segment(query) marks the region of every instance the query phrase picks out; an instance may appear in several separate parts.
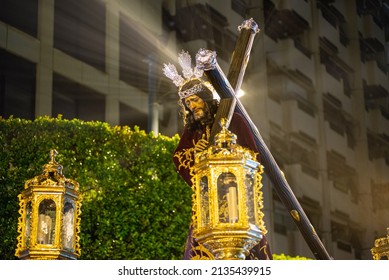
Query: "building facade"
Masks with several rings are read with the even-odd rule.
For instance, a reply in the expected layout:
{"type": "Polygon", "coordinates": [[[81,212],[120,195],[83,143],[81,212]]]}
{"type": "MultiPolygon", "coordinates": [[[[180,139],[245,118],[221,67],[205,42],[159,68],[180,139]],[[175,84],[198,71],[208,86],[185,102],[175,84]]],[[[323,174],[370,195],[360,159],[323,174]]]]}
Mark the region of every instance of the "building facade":
{"type": "MultiPolygon", "coordinates": [[[[178,113],[176,89],[162,73],[162,63],[176,62],[178,52],[184,49],[194,55],[202,47],[216,51],[221,68],[226,72],[238,34],[237,28],[244,19],[252,18],[259,24],[261,31],[256,36],[242,88],[246,91],[241,101],[285,175],[292,189],[333,259],[373,259],[370,251],[376,238],[384,235],[389,224],[389,49],[389,2],[384,0],[327,1],[315,0],[194,0],[190,1],[170,0],[109,0],[0,0],[0,115],[4,118],[12,116],[30,119],[43,115],[104,121],[114,125],[138,126],[142,129],[171,136],[182,131],[182,120],[178,113]]],[[[312,257],[310,250],[272,187],[270,180],[265,177],[264,183],[265,217],[273,252],[312,257]]]]}

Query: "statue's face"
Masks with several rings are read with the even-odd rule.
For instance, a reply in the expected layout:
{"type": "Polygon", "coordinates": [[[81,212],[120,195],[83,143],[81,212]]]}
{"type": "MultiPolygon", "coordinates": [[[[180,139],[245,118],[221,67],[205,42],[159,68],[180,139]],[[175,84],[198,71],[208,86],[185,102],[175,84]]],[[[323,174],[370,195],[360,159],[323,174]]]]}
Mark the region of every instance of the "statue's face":
{"type": "Polygon", "coordinates": [[[186,97],[184,102],[187,107],[192,113],[196,121],[200,121],[201,119],[205,117],[206,111],[206,103],[201,98],[196,95],[192,95],[188,97],[186,97]]]}

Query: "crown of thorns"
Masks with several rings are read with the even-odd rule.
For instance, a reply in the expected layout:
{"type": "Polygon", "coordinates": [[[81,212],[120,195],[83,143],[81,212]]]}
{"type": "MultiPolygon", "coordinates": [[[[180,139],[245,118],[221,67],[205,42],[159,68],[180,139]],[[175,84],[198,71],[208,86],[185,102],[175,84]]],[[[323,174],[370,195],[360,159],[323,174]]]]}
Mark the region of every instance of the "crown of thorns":
{"type": "Polygon", "coordinates": [[[180,99],[196,94],[206,89],[210,90],[213,94],[215,91],[212,85],[208,82],[201,79],[204,71],[195,66],[192,69],[192,61],[191,57],[188,52],[182,50],[178,57],[178,62],[182,69],[182,75],[179,74],[175,65],[170,63],[164,64],[163,71],[164,75],[170,79],[179,88],[178,93],[180,99]],[[194,80],[198,80],[201,82],[196,84],[192,87],[186,90],[182,90],[183,86],[188,82],[194,80]]]}

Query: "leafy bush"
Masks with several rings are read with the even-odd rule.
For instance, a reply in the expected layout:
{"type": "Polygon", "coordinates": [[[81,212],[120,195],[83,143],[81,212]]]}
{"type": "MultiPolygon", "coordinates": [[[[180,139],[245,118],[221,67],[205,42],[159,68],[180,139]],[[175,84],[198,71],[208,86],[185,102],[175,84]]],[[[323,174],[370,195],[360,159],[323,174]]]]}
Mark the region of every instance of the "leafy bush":
{"type": "Polygon", "coordinates": [[[273,259],[276,260],[312,260],[310,259],[305,257],[299,256],[291,256],[283,254],[273,254],[273,259]]]}
{"type": "Polygon", "coordinates": [[[181,259],[191,213],[191,190],[177,174],[171,159],[174,149],[178,142],[178,137],[154,136],[136,128],[112,126],[102,122],[86,122],[78,120],[64,120],[60,117],[56,118],[41,117],[31,121],[16,118],[4,119],[0,119],[0,235],[3,239],[0,243],[0,259],[15,259],[18,213],[19,208],[17,195],[23,190],[25,181],[41,174],[43,165],[49,162],[49,151],[55,148],[59,153],[56,159],[64,168],[65,177],[78,181],[83,198],[81,210],[81,259],[181,259]]]}

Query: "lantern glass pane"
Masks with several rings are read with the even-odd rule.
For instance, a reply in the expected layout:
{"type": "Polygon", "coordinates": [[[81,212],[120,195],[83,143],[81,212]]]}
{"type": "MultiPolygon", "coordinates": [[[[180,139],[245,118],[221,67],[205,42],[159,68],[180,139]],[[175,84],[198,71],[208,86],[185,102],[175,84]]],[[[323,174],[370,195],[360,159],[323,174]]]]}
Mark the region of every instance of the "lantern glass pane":
{"type": "Polygon", "coordinates": [[[62,233],[62,244],[63,248],[72,251],[74,251],[74,247],[73,243],[74,239],[74,220],[75,212],[73,204],[69,202],[66,202],[64,206],[63,212],[62,233]]]}
{"type": "Polygon", "coordinates": [[[24,229],[24,243],[25,241],[24,247],[28,247],[30,244],[31,226],[31,222],[32,208],[31,201],[29,201],[26,206],[25,214],[24,229]]]}
{"type": "Polygon", "coordinates": [[[55,236],[56,209],[56,205],[54,201],[50,199],[45,199],[39,204],[38,225],[37,244],[53,244],[55,236]]]}
{"type": "Polygon", "coordinates": [[[237,178],[233,173],[229,172],[224,172],[219,176],[217,181],[218,195],[218,201],[219,221],[223,223],[234,223],[238,222],[239,218],[238,197],[238,193],[237,178]]]}
{"type": "Polygon", "coordinates": [[[254,187],[255,179],[254,174],[251,173],[247,173],[245,178],[246,194],[246,204],[249,224],[255,224],[255,196],[254,187]]]}
{"type": "Polygon", "coordinates": [[[201,217],[200,225],[201,227],[205,227],[209,225],[210,221],[209,220],[209,196],[208,179],[205,175],[201,178],[200,185],[200,196],[201,205],[200,209],[201,213],[200,217],[201,217]]]}

